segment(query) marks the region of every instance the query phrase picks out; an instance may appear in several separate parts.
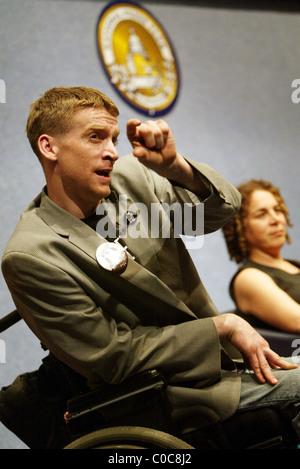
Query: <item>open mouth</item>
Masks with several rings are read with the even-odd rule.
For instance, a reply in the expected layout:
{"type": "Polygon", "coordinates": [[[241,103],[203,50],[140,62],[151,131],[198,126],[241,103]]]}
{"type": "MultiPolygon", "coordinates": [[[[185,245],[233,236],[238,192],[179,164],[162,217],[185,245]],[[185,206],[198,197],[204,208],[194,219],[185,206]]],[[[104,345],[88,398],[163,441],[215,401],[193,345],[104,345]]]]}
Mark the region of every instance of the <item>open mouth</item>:
{"type": "Polygon", "coordinates": [[[100,170],[102,171],[98,170],[100,171],[96,171],[96,174],[103,177],[110,177],[110,171],[100,170]]]}

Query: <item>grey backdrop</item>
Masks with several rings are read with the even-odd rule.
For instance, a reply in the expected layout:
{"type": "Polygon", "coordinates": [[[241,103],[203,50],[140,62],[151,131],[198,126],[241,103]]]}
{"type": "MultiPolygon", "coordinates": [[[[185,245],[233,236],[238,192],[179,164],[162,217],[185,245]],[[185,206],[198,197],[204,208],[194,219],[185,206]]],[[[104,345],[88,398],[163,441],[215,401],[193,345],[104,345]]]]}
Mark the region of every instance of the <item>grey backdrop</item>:
{"type": "MultiPolygon", "coordinates": [[[[291,99],[293,79],[300,78],[300,17],[298,13],[271,12],[204,7],[187,5],[145,1],[140,3],[158,19],[166,30],[174,46],[180,65],[182,85],[176,105],[166,117],[176,135],[178,150],[189,157],[209,163],[235,185],[252,177],[265,177],[281,187],[295,225],[290,231],[293,243],[284,249],[287,257],[300,259],[299,168],[299,126],[300,104],[294,104],[291,99]]],[[[131,151],[125,135],[126,120],[139,114],[121,100],[104,75],[96,47],[95,33],[99,14],[108,2],[76,0],[0,0],[0,78],[6,82],[6,103],[0,103],[0,149],[1,167],[0,178],[1,222],[0,249],[1,253],[22,211],[43,186],[44,180],[40,167],[27,142],[24,129],[30,103],[48,88],[55,86],[85,85],[101,89],[116,101],[121,111],[120,124],[123,134],[120,140],[119,149],[121,155],[131,151]]],[[[218,232],[207,237],[202,248],[191,252],[204,283],[220,311],[224,312],[233,306],[228,294],[228,282],[236,267],[228,258],[222,233],[218,232]]],[[[0,363],[0,387],[9,384],[17,374],[37,368],[44,354],[38,341],[21,321],[0,336],[5,343],[6,363],[0,363]]],[[[23,444],[0,424],[0,448],[26,448],[23,444]]],[[[2,276],[0,280],[1,317],[14,308],[2,276]]]]}

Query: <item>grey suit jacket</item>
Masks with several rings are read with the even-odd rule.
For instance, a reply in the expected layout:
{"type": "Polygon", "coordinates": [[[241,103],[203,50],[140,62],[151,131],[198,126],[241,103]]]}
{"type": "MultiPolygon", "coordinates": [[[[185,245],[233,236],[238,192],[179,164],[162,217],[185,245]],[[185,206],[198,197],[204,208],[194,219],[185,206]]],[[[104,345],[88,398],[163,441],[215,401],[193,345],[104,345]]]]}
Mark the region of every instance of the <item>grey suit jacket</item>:
{"type": "MultiPolygon", "coordinates": [[[[142,370],[154,368],[162,370],[169,384],[168,391],[175,418],[188,419],[189,426],[194,418],[196,426],[226,418],[233,414],[239,402],[240,381],[233,364],[221,345],[211,317],[218,314],[201,281],[190,257],[180,237],[124,237],[120,241],[127,246],[130,255],[127,269],[120,274],[103,269],[96,260],[96,249],[101,243],[108,242],[89,226],[53,203],[43,191],[24,212],[3,254],[2,270],[16,307],[34,333],[54,355],[87,378],[90,385],[94,386],[104,382],[115,383],[142,370]]],[[[144,203],[150,213],[152,207],[159,203],[189,203],[193,210],[204,202],[205,234],[216,230],[229,220],[239,207],[240,195],[234,188],[209,166],[192,162],[212,194],[204,201],[199,200],[195,195],[150,171],[130,155],[120,159],[114,166],[111,196],[104,203],[109,215],[121,195],[126,198],[127,208],[132,208],[133,203],[144,203]]],[[[186,226],[187,234],[191,234],[192,227],[186,226]]],[[[125,226],[119,217],[116,223],[125,226]]],[[[143,225],[148,222],[136,220],[143,225]]]]}

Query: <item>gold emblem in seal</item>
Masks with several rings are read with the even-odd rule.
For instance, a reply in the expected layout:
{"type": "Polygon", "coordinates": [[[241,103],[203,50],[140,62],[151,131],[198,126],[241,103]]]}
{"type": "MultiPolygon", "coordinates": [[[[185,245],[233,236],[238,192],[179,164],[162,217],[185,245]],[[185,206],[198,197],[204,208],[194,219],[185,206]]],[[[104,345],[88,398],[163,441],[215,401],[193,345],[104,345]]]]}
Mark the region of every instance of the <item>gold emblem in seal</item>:
{"type": "Polygon", "coordinates": [[[138,5],[130,2],[113,2],[106,7],[100,15],[97,31],[97,42],[102,63],[111,82],[122,97],[133,107],[142,113],[152,116],[162,115],[169,111],[176,101],[179,89],[179,76],[177,60],[170,42],[164,30],[151,14],[138,5]]]}

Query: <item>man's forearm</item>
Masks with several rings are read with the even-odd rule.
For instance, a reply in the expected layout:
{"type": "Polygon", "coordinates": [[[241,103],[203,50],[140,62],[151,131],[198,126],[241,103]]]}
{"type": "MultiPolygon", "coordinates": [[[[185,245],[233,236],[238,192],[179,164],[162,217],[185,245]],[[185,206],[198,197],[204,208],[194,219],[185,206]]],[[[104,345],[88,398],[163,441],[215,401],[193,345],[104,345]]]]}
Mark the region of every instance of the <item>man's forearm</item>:
{"type": "Polygon", "coordinates": [[[175,162],[172,167],[168,168],[168,173],[166,177],[170,180],[178,184],[194,193],[202,198],[206,198],[210,195],[210,191],[202,180],[198,172],[193,169],[193,168],[184,157],[179,154],[175,162]]]}

